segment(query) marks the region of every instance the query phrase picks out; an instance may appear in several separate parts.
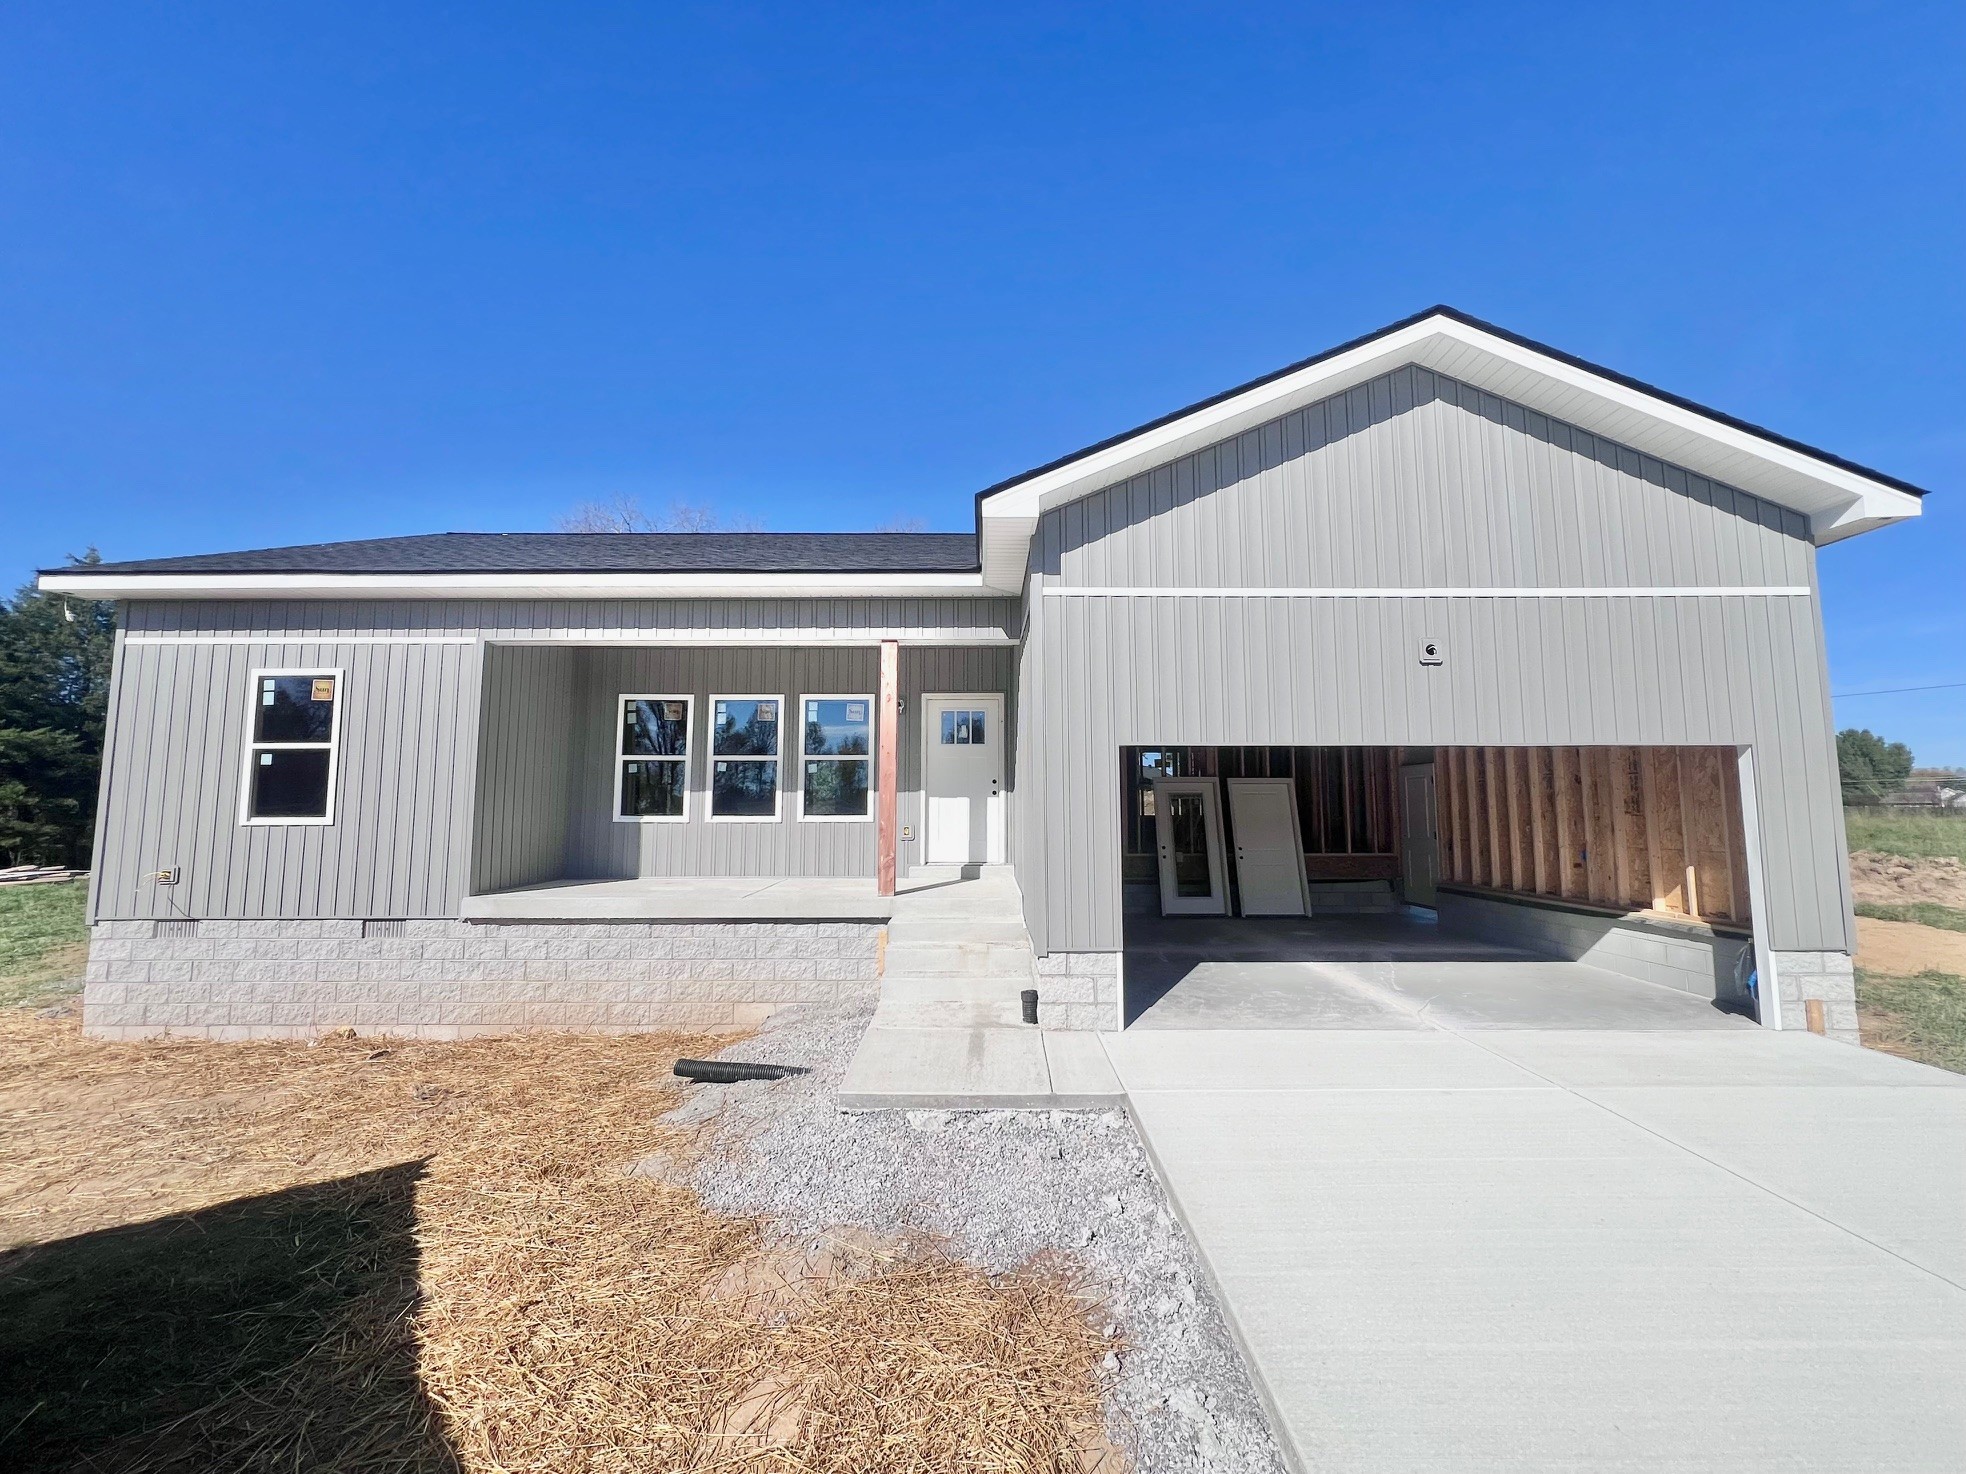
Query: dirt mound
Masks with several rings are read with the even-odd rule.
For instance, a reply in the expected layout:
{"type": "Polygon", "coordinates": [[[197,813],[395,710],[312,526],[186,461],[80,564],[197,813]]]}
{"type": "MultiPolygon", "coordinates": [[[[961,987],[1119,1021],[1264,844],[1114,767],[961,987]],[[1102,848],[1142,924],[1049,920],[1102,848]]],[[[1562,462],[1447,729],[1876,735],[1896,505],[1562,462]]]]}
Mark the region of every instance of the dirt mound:
{"type": "Polygon", "coordinates": [[[1966,867],[1955,857],[1910,857],[1859,850],[1851,854],[1851,876],[1857,901],[1885,905],[1927,902],[1966,909],[1966,867]]]}
{"type": "Polygon", "coordinates": [[[1914,976],[1929,970],[1966,977],[1966,933],[1907,923],[1858,917],[1857,967],[1894,976],[1914,976]]]}

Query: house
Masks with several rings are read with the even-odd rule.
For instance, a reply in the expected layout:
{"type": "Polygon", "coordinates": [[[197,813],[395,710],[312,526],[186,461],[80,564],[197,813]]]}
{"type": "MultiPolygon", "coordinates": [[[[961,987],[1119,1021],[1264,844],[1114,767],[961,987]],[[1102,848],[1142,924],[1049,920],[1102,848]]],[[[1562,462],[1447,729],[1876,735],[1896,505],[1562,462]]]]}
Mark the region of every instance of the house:
{"type": "Polygon", "coordinates": [[[101,793],[85,1023],[96,1034],[290,1035],[346,1025],[447,1035],[524,1024],[619,1027],[746,1022],[785,1002],[874,994],[896,887],[998,865],[1014,876],[1045,1026],[1114,1029],[1127,1017],[1126,936],[1131,917],[1326,915],[1424,905],[1453,927],[1721,996],[1756,966],[1764,1023],[1854,1038],[1853,930],[1816,573],[1817,547],[1919,513],[1919,489],[1440,307],[983,490],[973,534],[440,534],[48,571],[40,585],[123,606],[101,793]]]}

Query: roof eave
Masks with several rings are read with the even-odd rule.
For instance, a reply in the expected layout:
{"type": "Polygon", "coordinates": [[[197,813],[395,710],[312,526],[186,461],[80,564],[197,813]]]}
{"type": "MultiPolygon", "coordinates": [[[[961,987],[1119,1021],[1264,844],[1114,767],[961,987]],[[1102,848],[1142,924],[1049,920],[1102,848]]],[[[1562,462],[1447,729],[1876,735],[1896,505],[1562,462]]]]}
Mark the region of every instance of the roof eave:
{"type": "Polygon", "coordinates": [[[42,572],[38,585],[42,591],[103,599],[444,599],[694,598],[825,597],[973,597],[993,594],[976,571],[883,572],[673,573],[426,573],[402,574],[264,573],[118,573],[71,568],[42,572]]]}

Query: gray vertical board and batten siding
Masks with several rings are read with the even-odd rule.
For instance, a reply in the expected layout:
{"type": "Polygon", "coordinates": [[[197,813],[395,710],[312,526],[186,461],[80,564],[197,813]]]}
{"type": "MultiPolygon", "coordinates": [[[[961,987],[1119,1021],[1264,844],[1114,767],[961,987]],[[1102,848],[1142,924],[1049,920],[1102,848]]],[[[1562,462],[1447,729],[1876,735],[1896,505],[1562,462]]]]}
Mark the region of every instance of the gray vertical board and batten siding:
{"type": "Polygon", "coordinates": [[[1813,548],[1800,516],[1424,370],[1409,367],[1044,514],[1032,546],[1026,686],[1041,717],[1021,732],[1027,801],[1050,821],[1025,837],[1026,916],[1040,951],[1113,950],[1121,944],[1118,749],[1159,743],[1313,745],[1732,744],[1756,748],[1772,945],[1785,950],[1848,950],[1851,925],[1813,548]],[[1500,593],[1423,598],[1068,594],[1061,589],[1377,589],[1648,588],[1808,586],[1811,595],[1513,597],[1500,593]],[[1444,666],[1418,665],[1423,639],[1445,644],[1444,666]]]}
{"type": "Polygon", "coordinates": [[[553,816],[551,794],[578,786],[571,744],[544,740],[576,709],[578,661],[614,653],[604,642],[677,641],[672,649],[711,658],[721,647],[689,643],[750,629],[784,642],[810,635],[828,645],[764,647],[769,651],[872,661],[871,640],[883,634],[934,643],[903,646],[904,682],[918,671],[926,689],[1007,689],[957,681],[1012,670],[1015,599],[871,599],[867,600],[459,601],[144,601],[124,605],[102,786],[92,914],[99,919],[453,917],[467,891],[552,878],[570,851],[567,818],[553,816]],[[239,823],[251,670],[266,667],[341,668],[345,673],[333,825],[246,825],[239,823]],[[510,705],[480,727],[480,692],[510,705]],[[175,866],[183,877],[177,887],[154,884],[147,876],[175,866]]]}
{"type": "Polygon", "coordinates": [[[478,710],[479,650],[472,644],[340,644],[323,641],[143,644],[125,639],[107,748],[96,913],[99,918],[442,916],[452,913],[466,862],[478,710]],[[273,667],[340,670],[333,824],[242,824],[252,670],[273,667]],[[155,884],[150,875],[171,868],[181,872],[177,885],[155,884]]]}
{"type": "Polygon", "coordinates": [[[574,752],[567,736],[570,714],[577,709],[576,669],[569,652],[545,647],[486,648],[475,791],[471,891],[481,893],[543,882],[563,875],[575,792],[574,752]]]}

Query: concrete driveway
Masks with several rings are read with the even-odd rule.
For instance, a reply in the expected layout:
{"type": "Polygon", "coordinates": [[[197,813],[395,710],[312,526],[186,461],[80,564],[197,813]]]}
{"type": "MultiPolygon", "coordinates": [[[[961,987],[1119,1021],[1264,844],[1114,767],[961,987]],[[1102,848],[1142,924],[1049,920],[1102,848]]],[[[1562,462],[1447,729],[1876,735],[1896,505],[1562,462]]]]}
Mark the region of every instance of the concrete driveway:
{"type": "Polygon", "coordinates": [[[1287,1029],[1143,1029],[1108,1038],[1108,1048],[1153,1157],[1208,1263],[1295,1460],[1314,1471],[1494,1470],[1957,1471],[1966,1468],[1966,1078],[1803,1034],[1777,1034],[1665,999],[1633,1001],[1624,982],[1599,973],[1607,1007],[1591,1016],[1592,977],[1563,976],[1565,1028],[1522,1027],[1533,992],[1500,962],[1489,975],[1460,973],[1448,1002],[1409,967],[1398,990],[1354,970],[1330,969],[1332,1027],[1287,1029]]]}

